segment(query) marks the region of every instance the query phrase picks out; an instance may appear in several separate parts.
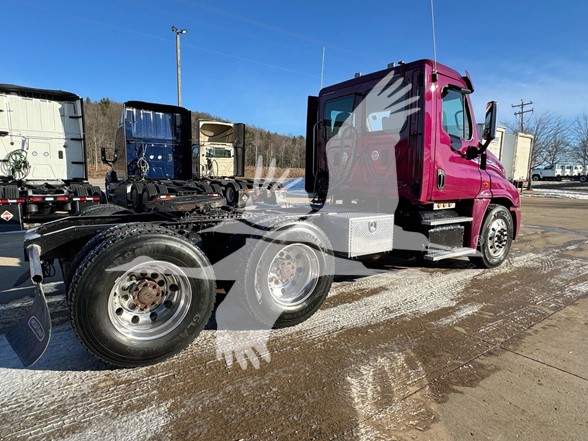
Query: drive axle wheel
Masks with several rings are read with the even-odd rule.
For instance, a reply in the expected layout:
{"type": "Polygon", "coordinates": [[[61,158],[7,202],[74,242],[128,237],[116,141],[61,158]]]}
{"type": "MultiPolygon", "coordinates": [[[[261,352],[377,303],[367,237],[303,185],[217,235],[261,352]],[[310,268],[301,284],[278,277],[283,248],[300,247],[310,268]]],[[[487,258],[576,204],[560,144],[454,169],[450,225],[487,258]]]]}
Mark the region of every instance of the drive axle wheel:
{"type": "Polygon", "coordinates": [[[234,206],[238,205],[237,196],[238,196],[238,192],[237,187],[234,183],[230,182],[225,186],[225,197],[229,206],[234,206]]]}
{"type": "Polygon", "coordinates": [[[189,310],[191,302],[189,279],[180,268],[171,263],[163,261],[152,261],[140,264],[126,272],[115,282],[108,300],[108,314],[113,326],[121,333],[139,339],[148,340],[155,337],[161,337],[172,331],[182,322],[189,310]]]}
{"type": "Polygon", "coordinates": [[[246,246],[247,264],[242,270],[243,280],[239,282],[240,295],[247,309],[259,320],[266,325],[278,328],[292,326],[302,322],[310,317],[320,308],[330,289],[333,280],[334,268],[334,259],[331,245],[327,237],[318,227],[305,222],[297,221],[275,229],[259,240],[249,240],[246,246]]]}
{"type": "Polygon", "coordinates": [[[211,314],[214,303],[216,286],[210,263],[201,250],[183,238],[169,231],[149,232],[149,228],[136,227],[132,229],[121,228],[120,234],[111,232],[83,259],[73,277],[69,291],[71,319],[74,330],[81,343],[98,358],[110,364],[123,367],[141,366],[159,362],[177,353],[190,344],[205,326],[211,314]]]}
{"type": "Polygon", "coordinates": [[[479,256],[470,257],[470,261],[480,268],[493,268],[502,264],[507,257],[512,243],[514,228],[512,218],[508,209],[500,205],[489,205],[479,238],[478,245],[479,256]]]}
{"type": "Polygon", "coordinates": [[[272,297],[273,301],[285,308],[292,308],[302,303],[310,296],[317,285],[320,273],[320,267],[318,259],[312,248],[305,244],[294,244],[285,246],[279,250],[270,263],[266,275],[263,268],[258,268],[255,277],[256,286],[259,292],[266,288],[272,297]],[[267,287],[260,286],[267,282],[267,287]]]}

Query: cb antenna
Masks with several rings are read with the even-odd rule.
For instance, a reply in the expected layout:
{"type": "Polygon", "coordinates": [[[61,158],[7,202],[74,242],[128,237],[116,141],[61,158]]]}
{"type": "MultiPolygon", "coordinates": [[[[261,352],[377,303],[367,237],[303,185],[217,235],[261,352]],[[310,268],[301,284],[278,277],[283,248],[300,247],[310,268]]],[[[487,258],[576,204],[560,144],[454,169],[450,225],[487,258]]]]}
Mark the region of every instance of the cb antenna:
{"type": "Polygon", "coordinates": [[[321,75],[320,88],[322,91],[323,85],[324,73],[325,55],[325,48],[323,45],[322,52],[322,58],[321,71],[321,75]]]}
{"type": "Polygon", "coordinates": [[[438,72],[437,71],[437,60],[436,43],[435,26],[434,5],[434,0],[430,0],[431,11],[432,29],[433,48],[434,58],[434,73],[438,72]]]}

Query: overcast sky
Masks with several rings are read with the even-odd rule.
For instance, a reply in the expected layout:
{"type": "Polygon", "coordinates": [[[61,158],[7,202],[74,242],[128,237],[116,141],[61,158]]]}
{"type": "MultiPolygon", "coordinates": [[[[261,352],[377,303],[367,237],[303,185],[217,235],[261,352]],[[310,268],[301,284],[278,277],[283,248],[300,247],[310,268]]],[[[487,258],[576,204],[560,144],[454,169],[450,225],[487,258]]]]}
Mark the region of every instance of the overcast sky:
{"type": "MultiPolygon", "coordinates": [[[[2,0],[2,9],[0,82],[52,89],[63,89],[94,100],[106,97],[116,101],[139,100],[173,104],[177,103],[176,86],[175,35],[171,30],[172,25],[189,30],[181,39],[183,106],[285,134],[303,134],[305,130],[306,96],[317,93],[320,87],[322,48],[326,48],[324,86],[351,78],[355,72],[367,73],[384,68],[389,62],[433,57],[430,0],[388,1],[233,0],[198,1],[194,0],[118,0],[84,1],[2,0]]],[[[435,0],[437,59],[463,73],[467,69],[472,76],[476,90],[472,96],[477,116],[482,115],[486,101],[496,99],[500,105],[499,121],[514,119],[512,105],[522,100],[533,101],[535,112],[552,111],[569,119],[587,111],[588,84],[585,78],[588,70],[588,2],[567,0],[552,2],[504,0],[480,2],[435,0]]]]}

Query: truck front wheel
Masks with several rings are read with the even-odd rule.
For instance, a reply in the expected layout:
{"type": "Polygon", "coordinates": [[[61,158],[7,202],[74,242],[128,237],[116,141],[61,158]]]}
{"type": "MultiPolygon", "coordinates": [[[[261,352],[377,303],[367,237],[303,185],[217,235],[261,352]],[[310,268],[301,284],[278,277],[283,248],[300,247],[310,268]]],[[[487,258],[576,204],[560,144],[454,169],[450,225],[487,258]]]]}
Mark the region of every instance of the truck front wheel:
{"type": "Polygon", "coordinates": [[[536,174],[534,174],[533,176],[532,174],[532,179],[533,181],[537,181],[541,180],[541,176],[536,174]]]}
{"type": "Polygon", "coordinates": [[[331,245],[327,237],[317,226],[304,222],[295,222],[270,232],[261,239],[246,245],[249,258],[243,273],[243,283],[238,285],[244,290],[238,293],[246,303],[246,306],[255,317],[266,325],[278,328],[293,326],[302,322],[310,317],[320,308],[330,289],[334,273],[334,259],[331,245]]]}
{"type": "Polygon", "coordinates": [[[480,268],[493,268],[502,264],[507,257],[512,244],[514,228],[513,220],[508,209],[501,205],[489,205],[487,212],[480,234],[478,241],[478,249],[479,255],[469,257],[470,261],[480,268]]]}
{"type": "Polygon", "coordinates": [[[201,250],[184,239],[171,233],[154,233],[130,234],[125,232],[120,236],[114,235],[100,243],[82,261],[73,278],[69,292],[71,317],[74,330],[81,343],[98,358],[114,366],[133,367],[157,363],[177,353],[190,344],[205,326],[211,314],[215,297],[214,275],[208,260],[201,250]]]}

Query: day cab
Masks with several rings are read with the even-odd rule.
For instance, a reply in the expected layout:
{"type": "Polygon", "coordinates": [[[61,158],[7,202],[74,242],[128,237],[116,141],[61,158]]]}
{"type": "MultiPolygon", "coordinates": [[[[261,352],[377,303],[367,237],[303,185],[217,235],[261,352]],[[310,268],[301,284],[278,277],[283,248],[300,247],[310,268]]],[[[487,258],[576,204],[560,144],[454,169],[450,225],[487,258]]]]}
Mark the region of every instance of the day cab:
{"type": "Polygon", "coordinates": [[[469,74],[463,76],[451,68],[430,60],[418,60],[362,76],[322,89],[318,97],[309,97],[307,132],[306,190],[315,194],[314,200],[324,211],[342,205],[371,212],[393,213],[395,228],[394,248],[414,248],[414,244],[406,244],[406,232],[420,233],[428,239],[421,247],[427,259],[434,261],[452,257],[467,256],[480,267],[494,267],[500,265],[507,257],[512,240],[516,238],[520,227],[520,199],[517,189],[506,179],[503,166],[487,148],[494,136],[496,124],[496,102],[488,102],[484,131],[479,139],[470,97],[474,90],[469,74]]]}

